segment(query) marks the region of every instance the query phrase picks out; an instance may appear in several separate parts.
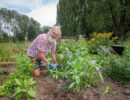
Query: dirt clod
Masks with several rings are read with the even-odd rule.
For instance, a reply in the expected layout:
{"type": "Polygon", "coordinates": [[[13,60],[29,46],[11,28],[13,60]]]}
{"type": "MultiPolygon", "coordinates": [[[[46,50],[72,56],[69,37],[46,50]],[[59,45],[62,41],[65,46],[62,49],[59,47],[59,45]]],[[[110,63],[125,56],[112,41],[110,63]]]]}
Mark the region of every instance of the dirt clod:
{"type": "Polygon", "coordinates": [[[125,95],[129,95],[130,97],[130,89],[126,89],[124,92],[125,95]]]}

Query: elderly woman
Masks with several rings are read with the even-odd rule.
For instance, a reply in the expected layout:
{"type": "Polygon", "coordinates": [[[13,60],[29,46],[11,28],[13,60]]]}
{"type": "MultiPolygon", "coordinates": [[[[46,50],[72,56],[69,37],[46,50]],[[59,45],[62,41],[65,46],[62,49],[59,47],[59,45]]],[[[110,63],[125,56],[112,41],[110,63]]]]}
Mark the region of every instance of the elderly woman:
{"type": "Polygon", "coordinates": [[[56,50],[56,41],[61,35],[61,31],[59,27],[58,26],[54,26],[47,34],[40,34],[32,43],[29,47],[27,51],[27,55],[32,59],[36,59],[36,62],[37,66],[33,72],[32,72],[34,76],[40,76],[40,71],[42,71],[45,75],[46,71],[46,67],[41,65],[41,61],[42,61],[47,64],[48,64],[51,69],[54,69],[54,67],[50,61],[46,58],[46,56],[51,50],[52,56],[53,61],[54,59],[55,64],[57,64],[57,68],[60,69],[60,66],[59,66],[57,61],[55,52],[56,50]]]}

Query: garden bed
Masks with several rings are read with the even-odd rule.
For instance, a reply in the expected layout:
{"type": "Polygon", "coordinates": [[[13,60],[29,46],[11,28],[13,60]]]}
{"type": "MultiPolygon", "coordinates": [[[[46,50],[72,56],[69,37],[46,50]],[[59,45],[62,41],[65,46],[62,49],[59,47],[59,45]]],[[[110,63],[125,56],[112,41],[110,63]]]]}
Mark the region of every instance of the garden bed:
{"type": "MultiPolygon", "coordinates": [[[[70,92],[66,92],[62,91],[57,92],[57,87],[59,84],[61,80],[60,79],[56,80],[43,75],[39,76],[41,77],[34,77],[34,79],[37,83],[36,91],[37,97],[33,100],[129,100],[130,98],[130,84],[126,86],[122,86],[117,83],[117,82],[112,80],[109,78],[104,78],[104,85],[99,82],[98,81],[99,85],[97,88],[93,87],[86,88],[75,93],[70,92]],[[108,91],[106,88],[109,86],[108,91]],[[106,89],[106,93],[104,92],[106,89]]],[[[13,71],[15,68],[15,64],[14,65],[10,65],[7,67],[13,71]]],[[[0,100],[10,100],[6,97],[2,97],[0,100]]],[[[0,74],[6,77],[10,74],[0,74]]],[[[27,99],[23,98],[19,100],[25,100],[27,99]]]]}
{"type": "MultiPolygon", "coordinates": [[[[92,44],[96,42],[95,38],[92,38],[88,43],[84,42],[81,38],[80,40],[76,42],[72,41],[62,42],[57,45],[57,59],[61,68],[59,71],[55,65],[55,71],[49,68],[46,76],[42,75],[39,77],[35,77],[33,78],[31,73],[34,69],[36,66],[33,60],[33,63],[30,58],[24,53],[26,52],[22,52],[18,55],[16,55],[14,60],[17,64],[5,63],[0,63],[0,67],[8,69],[7,71],[2,74],[1,73],[2,81],[3,81],[0,87],[0,96],[1,96],[0,100],[10,100],[7,98],[9,97],[13,97],[10,99],[23,100],[27,100],[27,98],[33,100],[129,100],[130,98],[130,82],[129,77],[130,77],[129,68],[130,63],[129,62],[129,57],[125,56],[130,54],[128,48],[125,49],[124,56],[120,57],[119,55],[115,55],[111,54],[111,48],[107,48],[105,45],[100,46],[99,43],[103,41],[100,41],[98,44],[99,48],[91,48],[92,44]],[[15,72],[14,70],[16,65],[17,65],[17,69],[15,72]],[[120,84],[118,83],[123,84],[127,86],[119,85],[120,84]],[[98,54],[94,55],[95,52],[98,52],[98,54]],[[14,71],[11,75],[10,73],[14,71]],[[128,83],[129,85],[126,85],[128,83]],[[14,69],[9,69],[12,68],[14,69]]],[[[47,59],[48,59],[52,62],[51,56],[52,55],[48,54],[47,59]]],[[[105,33],[103,34],[98,34],[103,37],[107,35],[105,33]]],[[[7,60],[3,57],[3,58],[4,59],[0,61],[9,61],[7,58],[7,60]]]]}
{"type": "Polygon", "coordinates": [[[7,76],[8,77],[10,74],[11,73],[15,70],[16,64],[15,66],[15,62],[0,62],[0,85],[2,85],[4,78],[5,80],[7,76]]]}
{"type": "Polygon", "coordinates": [[[0,62],[0,68],[9,68],[9,71],[12,72],[13,72],[15,67],[16,67],[15,62],[0,62]]]}
{"type": "Polygon", "coordinates": [[[46,79],[43,77],[39,77],[41,78],[35,78],[35,79],[37,82],[37,86],[36,90],[37,94],[37,98],[34,100],[129,100],[130,98],[130,85],[128,86],[124,86],[126,87],[118,85],[117,83],[108,78],[105,78],[105,84],[103,85],[101,84],[100,83],[98,88],[93,87],[87,88],[76,93],[69,92],[65,92],[61,91],[62,92],[56,92],[57,89],[56,88],[59,83],[59,80],[50,79],[46,79]],[[109,93],[103,95],[105,89],[107,85],[109,85],[111,89],[110,89],[109,93]]]}

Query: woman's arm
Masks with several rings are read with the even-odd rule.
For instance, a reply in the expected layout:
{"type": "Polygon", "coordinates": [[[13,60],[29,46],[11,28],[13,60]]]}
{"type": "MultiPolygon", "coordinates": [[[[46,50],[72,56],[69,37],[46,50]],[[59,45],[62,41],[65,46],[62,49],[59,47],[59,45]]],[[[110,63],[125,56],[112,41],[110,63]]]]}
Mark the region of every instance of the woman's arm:
{"type": "Polygon", "coordinates": [[[43,61],[49,65],[50,64],[49,60],[45,57],[43,51],[40,51],[39,49],[38,53],[38,57],[43,61]]]}
{"type": "Polygon", "coordinates": [[[52,57],[56,65],[57,64],[58,66],[57,58],[55,52],[52,52],[52,57]]]}

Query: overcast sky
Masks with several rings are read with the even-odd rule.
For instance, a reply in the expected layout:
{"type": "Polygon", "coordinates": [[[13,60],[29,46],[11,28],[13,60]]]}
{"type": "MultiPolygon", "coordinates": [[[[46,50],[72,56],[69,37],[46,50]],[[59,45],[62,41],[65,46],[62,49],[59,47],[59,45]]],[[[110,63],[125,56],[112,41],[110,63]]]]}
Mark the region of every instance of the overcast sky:
{"type": "Polygon", "coordinates": [[[57,8],[56,8],[58,1],[59,0],[0,0],[0,8],[6,8],[12,10],[16,10],[18,13],[28,15],[26,16],[32,17],[36,20],[43,26],[45,25],[52,26],[56,23],[56,14],[57,8]]]}

